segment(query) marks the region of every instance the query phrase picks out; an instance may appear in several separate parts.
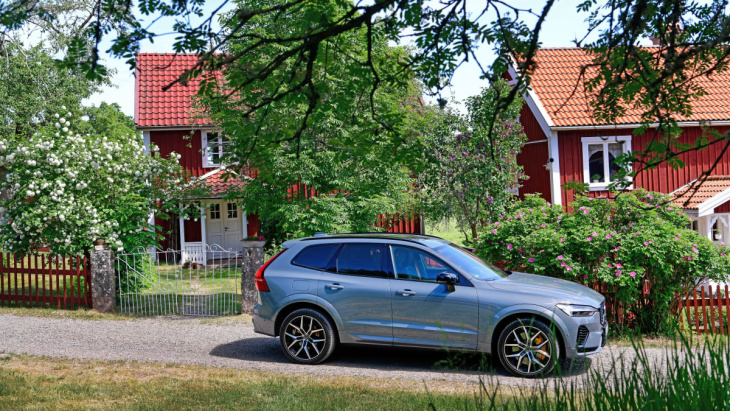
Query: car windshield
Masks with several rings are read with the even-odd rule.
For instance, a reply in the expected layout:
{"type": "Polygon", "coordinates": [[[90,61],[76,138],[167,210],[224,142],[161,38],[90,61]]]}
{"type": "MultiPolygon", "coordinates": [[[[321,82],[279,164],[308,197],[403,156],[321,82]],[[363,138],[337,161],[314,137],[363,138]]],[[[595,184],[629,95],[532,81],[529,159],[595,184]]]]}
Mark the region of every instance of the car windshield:
{"type": "Polygon", "coordinates": [[[485,261],[473,254],[459,247],[452,244],[443,244],[433,248],[436,253],[463,271],[475,278],[481,280],[493,280],[506,277],[507,275],[504,271],[485,261]]]}

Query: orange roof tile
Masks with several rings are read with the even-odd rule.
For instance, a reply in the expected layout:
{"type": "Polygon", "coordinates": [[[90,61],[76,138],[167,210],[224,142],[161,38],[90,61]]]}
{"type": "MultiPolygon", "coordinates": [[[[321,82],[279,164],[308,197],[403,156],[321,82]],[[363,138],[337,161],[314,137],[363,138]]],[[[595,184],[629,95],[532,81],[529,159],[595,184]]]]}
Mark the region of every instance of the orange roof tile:
{"type": "MultiPolygon", "coordinates": [[[[592,62],[592,57],[581,48],[543,48],[536,51],[536,67],[531,80],[531,89],[538,98],[556,127],[601,125],[593,117],[590,103],[594,97],[586,91],[580,78],[581,68],[592,62]]],[[[692,103],[693,114],[689,117],[677,116],[678,121],[711,121],[730,120],[730,102],[727,97],[730,86],[730,71],[714,73],[711,77],[702,77],[697,79],[698,84],[708,93],[692,103]]],[[[626,116],[619,119],[615,124],[635,124],[641,122],[641,110],[629,109],[626,116]]],[[[596,75],[590,69],[586,71],[587,76],[596,75]]]]}
{"type": "Polygon", "coordinates": [[[137,57],[137,66],[135,86],[135,122],[138,127],[181,126],[200,125],[211,123],[207,119],[195,118],[196,111],[192,106],[192,97],[197,93],[201,78],[190,79],[185,86],[179,82],[166,91],[161,90],[178,78],[184,71],[194,66],[198,60],[198,56],[194,54],[156,53],[139,53],[137,57]]]}
{"type": "Polygon", "coordinates": [[[700,205],[726,190],[730,189],[730,176],[709,176],[702,184],[693,195],[694,185],[700,182],[696,180],[680,188],[672,193],[674,203],[687,210],[697,210],[700,205]],[[685,204],[689,198],[689,203],[685,204]]]}
{"type": "Polygon", "coordinates": [[[204,177],[203,180],[204,184],[210,191],[211,196],[214,197],[224,196],[229,190],[241,188],[245,185],[247,177],[242,178],[238,175],[231,172],[227,179],[223,179],[226,171],[222,169],[218,169],[204,177]]]}

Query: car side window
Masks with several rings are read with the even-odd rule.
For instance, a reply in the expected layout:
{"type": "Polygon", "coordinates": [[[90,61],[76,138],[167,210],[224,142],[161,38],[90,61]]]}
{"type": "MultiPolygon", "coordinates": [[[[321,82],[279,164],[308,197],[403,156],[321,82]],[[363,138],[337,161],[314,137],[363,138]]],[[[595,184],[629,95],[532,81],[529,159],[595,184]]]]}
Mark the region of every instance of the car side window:
{"type": "Polygon", "coordinates": [[[382,251],[383,247],[379,244],[372,244],[352,243],[350,244],[344,244],[336,260],[335,269],[338,274],[357,275],[364,276],[388,278],[382,267],[382,251]]]}
{"type": "Polygon", "coordinates": [[[320,245],[310,246],[304,249],[292,260],[292,264],[318,270],[323,270],[326,266],[338,248],[340,244],[326,244],[320,245]]]}
{"type": "Polygon", "coordinates": [[[413,248],[397,246],[390,246],[394,272],[396,279],[415,280],[422,281],[435,282],[439,273],[451,270],[440,260],[428,254],[413,248]]]}

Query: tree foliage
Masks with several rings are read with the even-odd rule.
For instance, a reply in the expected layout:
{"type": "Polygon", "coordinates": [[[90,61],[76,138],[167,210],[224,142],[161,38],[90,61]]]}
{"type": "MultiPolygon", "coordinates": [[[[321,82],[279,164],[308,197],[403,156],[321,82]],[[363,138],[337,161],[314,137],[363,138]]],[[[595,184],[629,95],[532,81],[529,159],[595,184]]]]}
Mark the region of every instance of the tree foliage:
{"type": "Polygon", "coordinates": [[[82,72],[68,67],[59,67],[42,44],[26,48],[15,40],[0,41],[0,101],[0,141],[8,141],[20,136],[29,134],[53,121],[48,116],[62,111],[61,106],[78,107],[83,99],[87,98],[100,89],[101,82],[88,80],[82,72]]]}
{"type": "Polygon", "coordinates": [[[518,189],[523,167],[518,166],[516,159],[526,138],[518,119],[523,100],[515,99],[507,111],[497,111],[499,96],[510,93],[510,88],[505,81],[501,81],[493,88],[484,88],[479,95],[468,99],[466,103],[467,115],[448,111],[436,113],[422,124],[424,146],[427,147],[427,164],[419,179],[423,187],[422,197],[427,216],[435,220],[455,218],[468,242],[474,241],[482,227],[502,215],[508,202],[512,199],[511,189],[518,189]]]}
{"type": "MultiPolygon", "coordinates": [[[[106,51],[112,56],[126,59],[132,67],[141,41],[152,40],[158,35],[153,24],[143,22],[162,18],[175,19],[174,29],[178,35],[173,47],[176,52],[194,52],[200,55],[199,63],[176,81],[183,81],[204,71],[215,71],[228,64],[251,55],[267,57],[269,64],[249,66],[244,74],[252,86],[263,86],[269,77],[281,79],[280,94],[297,93],[306,84],[322,85],[326,79],[314,76],[314,67],[306,64],[344,34],[365,30],[364,40],[369,47],[381,37],[393,43],[412,42],[415,47],[412,53],[397,66],[406,77],[415,71],[430,95],[440,96],[461,65],[468,62],[480,67],[483,78],[494,84],[513,60],[517,71],[516,88],[498,100],[498,111],[507,110],[514,99],[529,86],[546,19],[553,17],[555,0],[544,0],[526,3],[512,0],[489,0],[476,4],[461,0],[447,0],[434,3],[420,0],[383,0],[372,2],[290,0],[279,2],[248,2],[235,4],[233,23],[216,30],[214,21],[229,0],[135,1],[97,0],[89,11],[78,13],[86,16],[81,30],[68,30],[72,39],[63,60],[65,65],[82,68],[90,77],[106,75],[99,48],[102,40],[109,39],[113,45],[106,51]],[[310,24],[291,33],[261,32],[261,21],[286,21],[288,17],[299,15],[310,24]],[[215,54],[242,40],[247,40],[246,46],[220,60],[215,54]],[[337,18],[326,12],[320,20],[305,10],[327,9],[331,3],[338,9],[337,18]],[[496,51],[495,61],[482,61],[476,50],[489,47],[496,51]],[[293,60],[297,62],[300,70],[287,72],[293,60]]],[[[585,66],[582,81],[589,92],[595,119],[609,122],[620,117],[629,107],[640,110],[645,129],[658,122],[653,143],[633,155],[637,168],[624,174],[629,177],[664,162],[680,167],[679,154],[717,144],[730,148],[729,135],[710,132],[699,138],[696,144],[682,145],[676,141],[677,119],[692,112],[691,102],[705,92],[699,79],[726,69],[730,57],[730,20],[726,0],[695,1],[689,0],[584,0],[576,4],[575,17],[587,20],[588,30],[574,42],[594,58],[585,66]],[[642,46],[650,36],[659,39],[660,46],[649,49],[642,46]]],[[[72,1],[30,0],[12,0],[0,5],[0,31],[18,30],[27,23],[64,25],[55,21],[58,4],[72,1]]],[[[312,124],[308,116],[298,116],[299,126],[285,130],[289,139],[312,124]]],[[[378,77],[379,71],[371,53],[360,60],[378,77]]],[[[262,117],[268,112],[273,101],[262,100],[254,109],[262,117]]],[[[387,123],[387,116],[374,110],[370,113],[374,120],[387,123]]],[[[308,103],[314,107],[324,102],[311,92],[308,103]]],[[[716,167],[716,163],[710,163],[708,172],[716,167]]],[[[384,85],[376,81],[374,89],[384,85]]],[[[627,155],[624,162],[633,160],[627,155]]]]}
{"type": "MultiPolygon", "coordinates": [[[[231,198],[244,198],[247,211],[258,213],[261,218],[279,222],[279,229],[294,234],[311,234],[317,231],[364,231],[372,228],[379,213],[393,213],[404,208],[411,185],[410,172],[399,159],[412,153],[411,146],[403,143],[415,134],[400,120],[422,106],[413,76],[395,77],[399,64],[409,58],[405,49],[389,46],[381,27],[350,31],[326,40],[322,44],[279,61],[280,45],[272,44],[252,53],[251,48],[263,36],[297,37],[304,35],[317,22],[341,19],[348,10],[346,3],[334,1],[299,4],[274,18],[268,14],[247,20],[256,28],[251,35],[231,40],[218,58],[228,61],[222,68],[222,81],[215,76],[209,76],[202,86],[198,102],[202,112],[220,126],[229,142],[225,161],[233,171],[245,172],[249,167],[257,171],[242,190],[231,194],[231,198]],[[255,82],[250,77],[261,70],[272,70],[268,76],[255,82]],[[296,82],[296,87],[288,88],[289,82],[296,82]],[[368,44],[369,35],[375,40],[368,44]]],[[[279,3],[269,0],[248,0],[236,3],[239,9],[274,7],[279,3]]],[[[241,25],[239,13],[232,13],[224,23],[227,28],[241,25]]]]}
{"type": "Polygon", "coordinates": [[[561,206],[550,206],[542,197],[528,196],[525,200],[514,203],[507,213],[482,233],[477,252],[488,260],[504,262],[508,269],[550,276],[586,284],[600,283],[607,287],[602,291],[614,308],[610,314],[615,325],[637,327],[648,333],[669,331],[672,325],[670,313],[678,313],[683,297],[687,297],[702,279],[722,280],[730,270],[729,247],[723,244],[715,244],[691,230],[686,229],[689,217],[666,201],[667,197],[661,194],[637,190],[614,199],[581,197],[571,205],[575,213],[566,213],[561,206]],[[650,293],[648,298],[641,297],[645,282],[649,283],[650,293]],[[617,307],[625,308],[622,325],[617,322],[620,313],[617,307]]]}

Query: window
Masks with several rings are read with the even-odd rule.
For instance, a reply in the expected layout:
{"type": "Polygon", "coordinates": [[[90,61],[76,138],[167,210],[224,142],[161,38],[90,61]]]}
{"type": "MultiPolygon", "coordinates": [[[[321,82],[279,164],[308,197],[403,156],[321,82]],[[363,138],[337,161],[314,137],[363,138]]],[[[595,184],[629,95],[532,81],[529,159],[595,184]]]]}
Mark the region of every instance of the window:
{"type": "Polygon", "coordinates": [[[382,267],[382,247],[378,244],[345,244],[340,253],[336,262],[336,272],[339,274],[344,274],[386,278],[387,276],[382,267]]]}
{"type": "Polygon", "coordinates": [[[209,168],[216,167],[220,165],[225,153],[225,148],[228,143],[221,132],[201,132],[203,152],[203,166],[209,168]]]}
{"type": "Polygon", "coordinates": [[[436,282],[437,277],[440,273],[451,270],[439,260],[421,251],[409,247],[391,246],[391,253],[395,275],[397,279],[414,280],[436,282]]]}
{"type": "Polygon", "coordinates": [[[210,219],[212,220],[216,220],[221,218],[220,215],[220,204],[216,203],[210,205],[210,219]]]}
{"type": "Polygon", "coordinates": [[[326,266],[336,251],[340,244],[328,244],[326,245],[310,246],[301,251],[291,263],[293,264],[322,271],[326,266]]]}
{"type": "Polygon", "coordinates": [[[227,218],[231,219],[234,218],[238,218],[238,214],[237,205],[234,203],[227,203],[227,218]]]}
{"type": "Polygon", "coordinates": [[[620,155],[631,152],[631,136],[617,136],[613,137],[586,137],[582,138],[583,152],[583,162],[584,182],[593,190],[600,190],[604,189],[611,183],[617,180],[614,178],[621,168],[616,164],[616,160],[620,155]]]}

